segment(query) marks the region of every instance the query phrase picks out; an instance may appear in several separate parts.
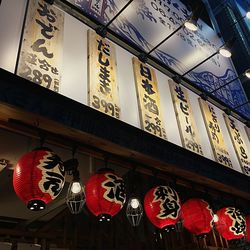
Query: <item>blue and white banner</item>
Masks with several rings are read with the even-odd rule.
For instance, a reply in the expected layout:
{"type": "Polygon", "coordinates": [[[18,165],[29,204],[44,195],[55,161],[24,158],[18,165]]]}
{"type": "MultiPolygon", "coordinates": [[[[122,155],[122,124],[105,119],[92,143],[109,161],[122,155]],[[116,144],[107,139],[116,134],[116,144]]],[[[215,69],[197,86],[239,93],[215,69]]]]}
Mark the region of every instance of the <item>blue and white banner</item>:
{"type": "MultiPolygon", "coordinates": [[[[191,14],[180,0],[136,0],[131,3],[113,23],[109,27],[121,37],[141,49],[147,53],[183,24],[191,14]]],[[[190,31],[184,27],[159,47],[151,54],[162,63],[171,68],[181,75],[217,51],[224,43],[217,35],[215,30],[200,19],[198,20],[198,31],[194,32],[190,31]]],[[[237,74],[231,60],[218,54],[185,76],[196,85],[209,92],[214,90],[237,77],[237,74]]],[[[128,0],[67,0],[81,9],[85,13],[96,19],[104,25],[115,16],[122,7],[128,3],[128,0]]],[[[243,89],[239,80],[237,80],[219,90],[213,93],[220,100],[231,107],[236,107],[243,103],[247,100],[243,89]]],[[[245,105],[237,110],[244,115],[250,117],[250,107],[245,105]]]]}

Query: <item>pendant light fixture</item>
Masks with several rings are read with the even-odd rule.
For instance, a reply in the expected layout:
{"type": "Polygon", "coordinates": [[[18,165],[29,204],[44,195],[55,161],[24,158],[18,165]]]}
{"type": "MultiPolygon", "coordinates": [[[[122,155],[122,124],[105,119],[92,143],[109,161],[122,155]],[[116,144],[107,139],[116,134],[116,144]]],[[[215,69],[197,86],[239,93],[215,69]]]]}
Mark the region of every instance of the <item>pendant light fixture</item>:
{"type": "Polygon", "coordinates": [[[131,194],[132,193],[131,197],[128,202],[126,210],[126,215],[128,220],[133,227],[135,227],[139,225],[142,217],[143,215],[143,207],[139,198],[135,193],[136,189],[135,184],[135,167],[132,171],[132,184],[131,182],[132,190],[131,194]]]}
{"type": "Polygon", "coordinates": [[[139,225],[142,217],[143,215],[143,207],[140,201],[137,197],[131,197],[128,202],[128,204],[126,210],[126,214],[127,218],[132,226],[135,227],[139,225]]]}
{"type": "MultiPolygon", "coordinates": [[[[65,164],[67,171],[67,172],[71,173],[72,177],[73,177],[71,182],[68,188],[68,190],[66,198],[66,203],[69,209],[72,214],[79,214],[82,210],[84,206],[85,202],[85,198],[84,189],[82,183],[80,179],[80,174],[78,169],[79,163],[77,159],[73,158],[69,160],[68,160],[65,164]]],[[[74,152],[73,155],[74,157],[74,152]]]]}
{"type": "Polygon", "coordinates": [[[184,24],[185,27],[191,31],[195,32],[196,31],[198,30],[198,26],[197,22],[201,13],[203,10],[202,6],[199,6],[199,7],[195,9],[192,15],[184,24]]]}
{"type": "Polygon", "coordinates": [[[144,63],[146,63],[148,59],[149,56],[158,48],[168,40],[182,29],[185,27],[186,28],[191,31],[196,31],[198,30],[198,26],[197,22],[199,18],[202,9],[199,6],[193,13],[190,18],[189,18],[184,22],[177,28],[171,33],[161,41],[149,51],[144,53],[141,53],[138,57],[138,59],[144,63]]]}

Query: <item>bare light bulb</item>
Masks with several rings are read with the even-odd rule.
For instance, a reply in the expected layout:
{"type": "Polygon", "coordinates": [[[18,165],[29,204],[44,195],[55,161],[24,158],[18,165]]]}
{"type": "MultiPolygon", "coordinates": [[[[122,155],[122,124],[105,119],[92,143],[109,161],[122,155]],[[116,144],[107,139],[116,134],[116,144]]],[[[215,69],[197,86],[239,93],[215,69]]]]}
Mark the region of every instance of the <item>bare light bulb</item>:
{"type": "Polygon", "coordinates": [[[130,198],[128,204],[127,203],[126,214],[127,218],[129,221],[131,225],[135,227],[139,225],[140,222],[143,215],[143,208],[139,199],[135,197],[131,197],[133,198],[130,198]]]}
{"type": "Polygon", "coordinates": [[[81,189],[81,186],[79,182],[74,182],[72,183],[71,192],[75,194],[76,194],[80,193],[81,189]]]}
{"type": "Polygon", "coordinates": [[[224,47],[225,48],[221,48],[219,51],[219,53],[223,56],[227,58],[231,57],[232,54],[231,53],[228,49],[224,47]]]}
{"type": "Polygon", "coordinates": [[[131,204],[130,204],[133,209],[134,209],[138,208],[139,204],[139,203],[138,199],[134,198],[132,199],[131,200],[131,204]]]}
{"type": "Polygon", "coordinates": [[[250,79],[250,69],[249,69],[245,71],[245,76],[250,79]]]}
{"type": "Polygon", "coordinates": [[[214,213],[213,220],[215,223],[219,221],[219,217],[215,214],[214,213]]]}
{"type": "Polygon", "coordinates": [[[250,12],[249,10],[246,14],[246,18],[249,19],[250,19],[250,12]]]}
{"type": "Polygon", "coordinates": [[[196,22],[192,21],[194,20],[188,20],[190,21],[186,21],[184,24],[184,26],[188,29],[192,31],[197,31],[198,29],[196,22]]]}

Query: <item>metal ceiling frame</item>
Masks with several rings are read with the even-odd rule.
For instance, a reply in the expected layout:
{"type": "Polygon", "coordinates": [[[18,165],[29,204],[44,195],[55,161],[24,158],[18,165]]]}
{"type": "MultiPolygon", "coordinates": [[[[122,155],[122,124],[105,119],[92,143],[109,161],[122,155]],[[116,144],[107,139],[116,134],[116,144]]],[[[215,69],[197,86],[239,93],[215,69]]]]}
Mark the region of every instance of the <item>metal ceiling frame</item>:
{"type": "MultiPolygon", "coordinates": [[[[200,96],[203,97],[205,96],[205,99],[209,101],[220,109],[224,111],[230,110],[230,115],[239,120],[245,124],[250,128],[250,119],[243,114],[239,112],[236,108],[231,107],[213,95],[209,92],[196,85],[191,81],[187,79],[182,75],[179,74],[175,71],[164,64],[158,59],[148,54],[147,59],[147,63],[155,68],[161,72],[172,78],[178,76],[179,83],[186,87],[200,96]]],[[[101,27],[106,27],[96,19],[85,13],[75,6],[66,0],[54,0],[54,4],[70,15],[75,17],[78,20],[93,29],[97,31],[101,27]]],[[[105,36],[109,39],[140,59],[141,55],[146,55],[147,53],[134,44],[119,36],[113,31],[107,27],[105,36]]],[[[120,12],[112,19],[112,23],[124,10],[125,5],[120,12]]],[[[130,5],[132,1],[126,4],[126,8],[130,5]]],[[[204,60],[209,60],[213,55],[204,60]]],[[[247,104],[248,103],[243,103],[242,106],[247,104]]]]}

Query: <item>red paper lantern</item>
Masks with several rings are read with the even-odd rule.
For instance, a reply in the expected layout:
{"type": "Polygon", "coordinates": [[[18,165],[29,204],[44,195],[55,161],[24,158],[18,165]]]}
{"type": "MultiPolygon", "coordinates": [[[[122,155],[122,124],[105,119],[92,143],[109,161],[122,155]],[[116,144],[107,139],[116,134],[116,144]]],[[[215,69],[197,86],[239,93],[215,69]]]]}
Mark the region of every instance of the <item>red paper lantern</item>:
{"type": "Polygon", "coordinates": [[[194,199],[190,199],[183,204],[182,207],[183,226],[192,233],[196,235],[197,236],[204,236],[210,232],[212,228],[213,224],[213,213],[208,203],[205,201],[201,199],[197,199],[193,198],[194,199]]]}
{"type": "Polygon", "coordinates": [[[49,149],[45,148],[40,148],[27,153],[21,157],[18,161],[16,166],[14,170],[13,179],[13,183],[14,189],[17,195],[20,199],[26,203],[28,208],[35,211],[45,209],[46,204],[56,198],[61,191],[63,187],[65,179],[65,173],[63,164],[59,157],[49,149]]]}
{"type": "Polygon", "coordinates": [[[122,178],[118,177],[113,170],[105,168],[106,169],[100,169],[96,174],[92,175],[86,184],[85,189],[86,200],[86,204],[91,213],[92,213],[99,218],[99,222],[104,220],[108,221],[121,210],[124,204],[126,199],[125,188],[125,184],[122,178]]]}
{"type": "Polygon", "coordinates": [[[217,211],[218,220],[219,221],[215,223],[217,231],[219,232],[221,236],[227,240],[231,240],[240,239],[244,237],[244,235],[246,228],[246,222],[244,217],[240,211],[240,210],[233,207],[226,207],[217,211]]]}
{"type": "Polygon", "coordinates": [[[144,208],[147,216],[153,225],[161,229],[170,230],[175,229],[175,224],[179,221],[181,207],[180,200],[176,191],[168,186],[158,186],[153,188],[146,193],[144,200],[144,208]]]}
{"type": "Polygon", "coordinates": [[[246,216],[246,240],[249,244],[250,242],[250,215],[246,216]]]}

